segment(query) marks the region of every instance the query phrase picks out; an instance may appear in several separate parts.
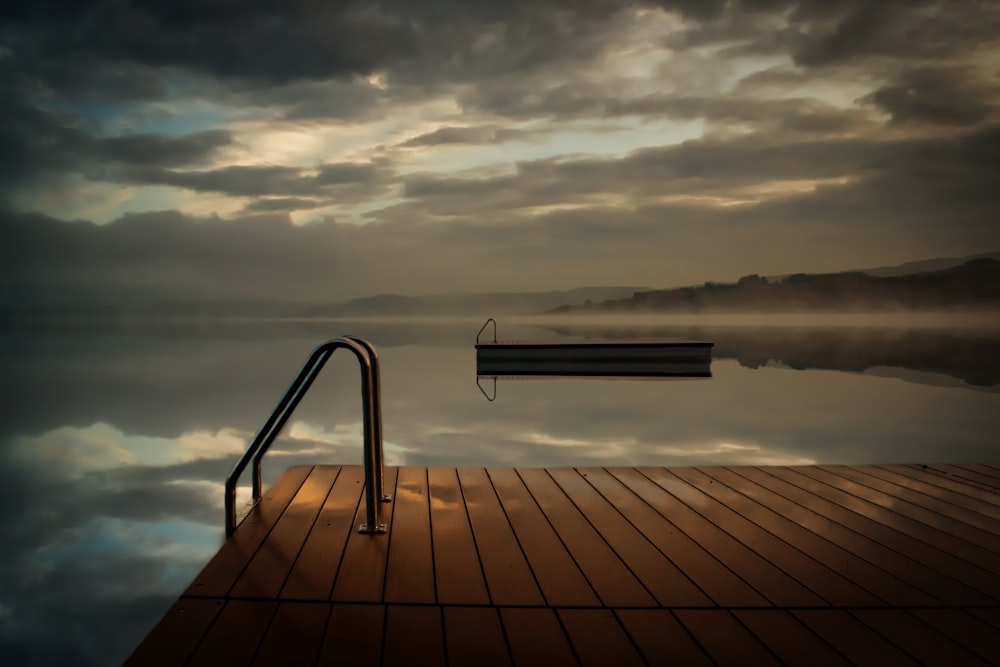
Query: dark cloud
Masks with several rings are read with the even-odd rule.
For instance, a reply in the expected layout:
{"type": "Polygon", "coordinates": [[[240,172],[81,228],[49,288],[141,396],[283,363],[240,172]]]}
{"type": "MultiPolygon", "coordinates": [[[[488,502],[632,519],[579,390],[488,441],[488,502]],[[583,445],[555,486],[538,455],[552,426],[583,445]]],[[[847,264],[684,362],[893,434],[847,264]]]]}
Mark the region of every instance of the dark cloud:
{"type": "Polygon", "coordinates": [[[799,19],[798,28],[807,35],[795,56],[801,64],[814,66],[843,60],[865,54],[892,54],[904,49],[904,53],[916,48],[931,48],[930,44],[900,44],[901,40],[920,18],[911,5],[910,11],[900,3],[894,2],[866,3],[862,2],[832,3],[840,6],[817,8],[818,3],[805,3],[793,16],[793,26],[799,19]]]}
{"type": "Polygon", "coordinates": [[[996,43],[1000,21],[1000,9],[995,4],[986,2],[953,3],[930,0],[896,0],[875,3],[850,0],[826,3],[821,0],[800,3],[791,17],[791,23],[803,36],[795,54],[798,63],[809,66],[820,66],[870,56],[911,59],[942,58],[964,52],[971,52],[976,46],[986,43],[996,43]]]}
{"type": "Polygon", "coordinates": [[[199,163],[215,154],[217,150],[232,143],[232,134],[224,130],[210,130],[187,135],[174,136],[151,134],[135,134],[92,140],[94,155],[112,163],[148,165],[157,165],[165,167],[186,166],[199,163]]]}
{"type": "Polygon", "coordinates": [[[255,93],[249,97],[286,107],[289,118],[353,118],[371,109],[382,93],[361,78],[382,71],[397,88],[412,84],[433,89],[438,83],[479,82],[487,78],[522,77],[571,65],[579,69],[609,48],[616,20],[638,7],[659,8],[686,18],[682,45],[743,43],[750,51],[791,53],[802,65],[819,66],[868,56],[940,58],[996,41],[1000,12],[988,2],[864,2],[857,0],[776,0],[737,2],[690,0],[568,2],[564,0],[528,1],[333,3],[310,0],[288,3],[261,1],[242,4],[237,8],[227,2],[171,2],[154,0],[138,3],[18,3],[8,11],[7,60],[39,82],[68,94],[97,89],[129,98],[162,96],[171,77],[186,76],[199,87],[216,78],[255,93]]]}
{"type": "Polygon", "coordinates": [[[318,192],[315,180],[306,176],[303,169],[281,166],[242,166],[238,165],[203,171],[178,171],[153,167],[138,167],[121,170],[119,177],[125,183],[155,185],[167,185],[202,192],[217,192],[236,196],[285,195],[309,195],[318,192]]]}
{"type": "Polygon", "coordinates": [[[989,119],[997,112],[997,100],[991,99],[995,89],[977,80],[975,71],[970,72],[970,68],[954,66],[950,67],[923,67],[905,71],[890,83],[878,89],[866,98],[890,115],[894,124],[925,123],[963,127],[973,126],[989,119]]]}
{"type": "MultiPolygon", "coordinates": [[[[309,187],[293,182],[296,176],[272,170],[236,170],[214,174],[173,174],[165,169],[179,167],[187,157],[204,157],[195,144],[184,147],[174,138],[104,136],[108,110],[127,120],[130,105],[148,101],[198,98],[271,107],[284,121],[370,119],[391,99],[396,105],[420,101],[458,82],[479,80],[488,75],[534,71],[552,62],[572,64],[599,54],[598,43],[607,43],[606,20],[630,7],[628,2],[450,2],[446,3],[402,2],[251,2],[236,7],[228,2],[65,3],[54,1],[36,4],[17,2],[5,5],[5,29],[0,35],[0,114],[3,190],[11,192],[73,174],[97,181],[121,177],[114,160],[121,157],[136,167],[123,174],[128,182],[174,185],[201,191],[298,196],[309,194],[309,187]],[[393,84],[388,93],[364,78],[378,72],[393,84]],[[247,187],[232,184],[233,179],[252,181],[247,187]],[[79,153],[88,151],[95,161],[81,160],[79,153]]],[[[206,150],[221,145],[222,135],[197,137],[206,150]]]]}
{"type": "Polygon", "coordinates": [[[21,101],[10,99],[6,100],[0,95],[0,101],[9,102],[0,109],[0,152],[4,157],[0,164],[0,197],[22,185],[42,176],[67,171],[76,168],[80,147],[87,142],[85,134],[74,126],[71,120],[62,117],[58,114],[40,109],[21,101]]]}
{"type": "Polygon", "coordinates": [[[232,142],[232,135],[227,130],[209,130],[190,134],[172,135],[147,133],[102,137],[87,129],[83,119],[71,112],[50,110],[20,101],[11,103],[0,111],[0,152],[5,156],[0,165],[0,199],[13,193],[21,186],[37,184],[49,179],[57,180],[71,174],[81,174],[100,179],[107,176],[109,170],[134,168],[157,170],[173,167],[189,167],[203,163],[232,142]]]}
{"type": "Polygon", "coordinates": [[[944,0],[888,0],[881,2],[867,2],[863,0],[747,0],[727,3],[723,11],[707,11],[702,20],[695,22],[682,32],[671,36],[668,42],[672,47],[716,46],[733,56],[750,54],[787,55],[800,67],[824,70],[839,66],[860,67],[868,74],[882,72],[893,63],[939,61],[960,55],[973,53],[982,46],[997,44],[1000,33],[1000,7],[990,1],[948,2],[944,0]]]}
{"type": "Polygon", "coordinates": [[[282,86],[264,88],[249,86],[238,96],[255,105],[280,107],[284,109],[284,119],[291,121],[298,121],[318,119],[329,121],[347,121],[370,120],[378,114],[381,106],[387,96],[383,91],[360,76],[347,80],[307,81],[297,82],[282,86]]]}
{"type": "MultiPolygon", "coordinates": [[[[107,62],[139,64],[158,68],[173,67],[217,77],[249,78],[274,84],[367,74],[418,58],[430,58],[441,63],[468,50],[486,28],[504,30],[512,43],[534,44],[529,51],[521,51],[521,58],[545,57],[561,48],[551,38],[599,22],[629,6],[626,2],[445,2],[329,3],[312,0],[291,3],[251,2],[236,7],[227,2],[173,2],[153,1],[124,4],[113,2],[84,3],[56,9],[16,3],[20,7],[7,10],[18,52],[45,60],[74,54],[107,62]],[[555,51],[542,50],[547,41],[555,51]]],[[[682,3],[687,11],[701,3],[682,3]]]]}

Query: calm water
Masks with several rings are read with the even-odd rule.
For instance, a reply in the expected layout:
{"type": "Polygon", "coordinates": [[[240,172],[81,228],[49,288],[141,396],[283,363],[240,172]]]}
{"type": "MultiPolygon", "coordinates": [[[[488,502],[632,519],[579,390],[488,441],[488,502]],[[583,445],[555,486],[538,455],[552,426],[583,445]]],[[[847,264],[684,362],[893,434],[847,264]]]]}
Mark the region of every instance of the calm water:
{"type": "MultiPolygon", "coordinates": [[[[347,332],[366,337],[378,346],[382,363],[386,463],[430,465],[686,465],[1000,461],[1000,337],[997,329],[831,327],[661,326],[502,326],[501,337],[519,338],[684,336],[716,341],[711,380],[500,380],[492,403],[477,389],[473,346],[479,322],[390,324],[328,323],[181,323],[150,325],[18,327],[0,331],[0,365],[4,386],[0,424],[0,664],[120,664],[217,548],[222,538],[222,481],[315,344],[347,332]]],[[[358,369],[351,356],[336,354],[265,461],[268,481],[296,462],[360,463],[361,426],[358,369]]]]}

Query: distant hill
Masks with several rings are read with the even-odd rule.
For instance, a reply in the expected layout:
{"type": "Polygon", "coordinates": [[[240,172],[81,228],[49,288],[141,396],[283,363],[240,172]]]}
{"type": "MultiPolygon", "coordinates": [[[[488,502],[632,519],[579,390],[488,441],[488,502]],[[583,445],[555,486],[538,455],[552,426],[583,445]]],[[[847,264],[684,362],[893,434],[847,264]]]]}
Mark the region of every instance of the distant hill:
{"type": "Polygon", "coordinates": [[[298,314],[305,317],[411,317],[434,316],[501,316],[536,313],[571,303],[602,302],[631,296],[638,291],[644,291],[650,289],[641,287],[581,287],[575,289],[543,292],[475,293],[410,296],[387,294],[355,299],[340,303],[304,308],[298,314]]]}
{"type": "MultiPolygon", "coordinates": [[[[943,270],[959,266],[967,262],[979,259],[992,259],[1000,261],[1000,251],[960,257],[938,258],[914,261],[892,266],[872,268],[852,269],[851,272],[858,272],[880,277],[897,276],[923,272],[943,270]]],[[[780,280],[792,274],[781,274],[783,275],[768,276],[769,281],[780,280]]]]}
{"type": "Polygon", "coordinates": [[[1000,308],[1000,262],[990,258],[972,260],[951,268],[900,275],[878,276],[856,271],[826,274],[796,274],[777,280],[751,275],[745,276],[735,283],[725,284],[708,282],[701,286],[638,292],[629,297],[582,305],[565,305],[548,312],[556,314],[635,312],[660,313],[739,312],[812,312],[842,310],[854,311],[945,310],[964,308],[1000,308]]]}

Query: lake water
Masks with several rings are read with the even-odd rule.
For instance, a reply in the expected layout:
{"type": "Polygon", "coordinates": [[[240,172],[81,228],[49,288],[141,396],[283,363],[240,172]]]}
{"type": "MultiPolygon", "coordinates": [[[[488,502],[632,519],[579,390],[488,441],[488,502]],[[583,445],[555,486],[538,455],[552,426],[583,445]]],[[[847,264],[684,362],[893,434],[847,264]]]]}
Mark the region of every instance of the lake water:
{"type": "MultiPolygon", "coordinates": [[[[0,366],[4,387],[0,420],[0,664],[120,664],[219,546],[223,536],[222,480],[311,351],[319,342],[350,332],[376,344],[382,363],[385,456],[388,464],[495,466],[712,465],[908,462],[997,462],[1000,452],[1000,330],[990,325],[967,328],[784,323],[765,327],[731,323],[501,325],[501,338],[531,338],[676,336],[716,341],[711,378],[677,380],[543,379],[498,381],[492,403],[477,386],[473,342],[480,323],[228,322],[8,325],[0,333],[0,366]]],[[[358,363],[347,354],[336,354],[265,460],[265,484],[296,463],[360,463],[362,457],[358,363]]]]}

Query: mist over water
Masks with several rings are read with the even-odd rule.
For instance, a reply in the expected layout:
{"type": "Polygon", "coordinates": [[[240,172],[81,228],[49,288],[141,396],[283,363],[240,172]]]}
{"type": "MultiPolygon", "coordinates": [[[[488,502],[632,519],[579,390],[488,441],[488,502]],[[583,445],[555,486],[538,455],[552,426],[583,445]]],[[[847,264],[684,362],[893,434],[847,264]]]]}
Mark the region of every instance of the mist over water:
{"type": "Polygon", "coordinates": [[[840,311],[766,313],[762,312],[676,314],[657,314],[647,313],[625,314],[580,314],[523,316],[512,318],[513,323],[538,325],[555,324],[583,326],[607,325],[627,329],[645,326],[681,326],[685,325],[755,327],[809,327],[844,328],[854,327],[877,328],[1000,329],[1000,310],[987,309],[942,311],[906,310],[887,312],[853,311],[845,309],[840,311]]]}
{"type": "MultiPolygon", "coordinates": [[[[382,363],[385,449],[387,464],[464,466],[741,465],[907,462],[997,462],[1000,427],[1000,336],[993,316],[943,317],[888,317],[778,318],[774,316],[581,318],[499,318],[500,339],[689,338],[714,341],[712,378],[684,380],[500,379],[492,403],[477,389],[474,343],[481,318],[384,320],[126,320],[9,326],[0,333],[0,368],[9,388],[0,427],[0,496],[10,510],[0,520],[0,589],[5,592],[0,604],[0,663],[120,663],[213,553],[222,539],[222,481],[310,352],[322,341],[344,334],[363,336],[377,345],[382,363]]],[[[357,363],[347,355],[335,355],[265,460],[265,485],[296,463],[361,463],[361,413],[357,363]]]]}

